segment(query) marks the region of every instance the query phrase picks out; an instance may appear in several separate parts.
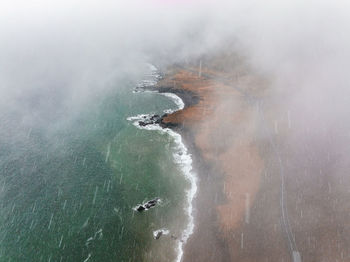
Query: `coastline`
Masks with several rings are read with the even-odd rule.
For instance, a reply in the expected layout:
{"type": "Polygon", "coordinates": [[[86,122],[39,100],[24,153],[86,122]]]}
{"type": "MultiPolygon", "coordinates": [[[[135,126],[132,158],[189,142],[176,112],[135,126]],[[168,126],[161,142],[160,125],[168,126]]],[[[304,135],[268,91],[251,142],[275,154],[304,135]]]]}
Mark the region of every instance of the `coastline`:
{"type": "MultiPolygon", "coordinates": [[[[174,93],[170,97],[180,97],[183,103],[176,103],[181,105],[182,109],[164,114],[154,122],[157,129],[167,130],[178,133],[192,157],[192,166],[198,176],[198,192],[191,206],[195,223],[191,230],[191,236],[179,247],[180,253],[176,262],[185,261],[197,262],[228,261],[259,261],[260,254],[264,251],[264,256],[282,260],[289,261],[290,255],[284,241],[283,228],[276,226],[279,222],[279,205],[270,206],[264,202],[267,189],[273,185],[274,189],[279,187],[279,176],[264,184],[266,180],[266,157],[262,158],[262,154],[271,155],[274,162],[273,153],[269,145],[258,139],[257,135],[262,127],[256,100],[252,101],[249,97],[260,98],[265,90],[266,82],[258,76],[249,74],[235,75],[241,70],[239,62],[239,68],[233,67],[233,72],[224,72],[211,68],[203,67],[199,69],[189,63],[184,66],[176,65],[170,68],[163,78],[146,90],[163,94],[174,93]],[[263,244],[265,239],[278,239],[273,248],[263,244]],[[266,212],[268,208],[273,216],[274,228],[271,229],[270,219],[266,212]]],[[[272,193],[272,201],[280,201],[275,189],[272,193]]],[[[151,120],[151,124],[145,123],[146,130],[154,125],[151,120]]],[[[273,167],[267,167],[274,172],[273,167]]]]}
{"type": "MultiPolygon", "coordinates": [[[[349,256],[347,249],[349,241],[343,241],[349,230],[339,229],[339,225],[344,225],[348,219],[344,202],[338,202],[338,194],[345,196],[343,188],[320,170],[320,164],[317,159],[306,158],[305,155],[311,155],[319,148],[315,141],[295,124],[301,121],[290,115],[289,110],[282,111],[280,106],[288,93],[276,88],[270,81],[256,72],[237,56],[228,57],[224,54],[208,59],[198,67],[198,61],[191,64],[173,65],[152,90],[158,89],[184,96],[184,109],[161,116],[160,124],[166,128],[170,128],[181,135],[193,159],[193,168],[198,176],[198,191],[193,204],[193,212],[196,224],[193,233],[184,246],[183,261],[200,262],[224,261],[258,262],[264,259],[271,261],[301,262],[319,258],[336,258],[340,261],[349,256]],[[307,176],[299,167],[301,162],[308,172],[307,176]],[[314,213],[318,214],[318,221],[314,220],[314,213]],[[318,183],[313,183],[313,179],[318,179],[318,183]],[[337,246],[342,252],[336,252],[337,246]],[[335,212],[329,213],[330,208],[335,212]]],[[[321,167],[325,170],[335,168],[329,161],[329,155],[318,152],[318,156],[323,157],[321,167]]]]}
{"type": "MultiPolygon", "coordinates": [[[[224,201],[224,195],[220,193],[222,189],[223,182],[215,165],[206,159],[203,155],[203,150],[199,148],[196,142],[196,135],[194,124],[200,123],[201,119],[190,117],[190,121],[182,117],[184,111],[192,111],[196,106],[205,107],[210,110],[210,105],[207,104],[206,98],[194,90],[189,90],[183,87],[181,81],[173,80],[174,72],[166,75],[165,79],[159,81],[157,85],[151,90],[156,90],[160,93],[165,92],[171,92],[177,95],[183,100],[185,105],[183,109],[169,114],[165,114],[161,117],[161,121],[160,125],[164,128],[169,128],[175,131],[181,135],[193,159],[193,168],[198,175],[198,192],[193,204],[194,208],[195,230],[184,247],[184,251],[183,260],[176,261],[213,261],[214,258],[220,261],[225,261],[229,256],[229,252],[224,242],[218,237],[217,216],[215,208],[219,202],[224,201]],[[213,174],[219,174],[214,177],[213,174]],[[170,77],[170,85],[168,80],[170,77]]],[[[198,110],[194,115],[198,114],[198,110]]],[[[195,80],[198,77],[194,76],[195,80]]]]}
{"type": "Polygon", "coordinates": [[[240,228],[249,215],[250,203],[245,204],[244,196],[252,203],[258,191],[263,164],[257,145],[253,140],[256,126],[252,124],[255,110],[238,89],[231,86],[231,81],[223,81],[225,76],[219,71],[211,70],[203,67],[199,69],[192,65],[175,65],[169,71],[165,78],[159,81],[156,88],[170,92],[187,93],[187,97],[192,97],[184,109],[162,117],[161,125],[172,128],[181,134],[193,157],[193,166],[198,175],[198,193],[194,202],[196,227],[184,249],[184,261],[198,262],[213,261],[232,261],[236,251],[232,246],[236,246],[235,241],[231,236],[237,234],[241,244],[241,237],[240,228]],[[232,102],[238,106],[232,109],[232,102]]]}
{"type": "Polygon", "coordinates": [[[160,121],[153,122],[152,116],[148,114],[142,114],[127,118],[128,121],[132,121],[137,128],[156,131],[163,133],[165,133],[173,138],[176,145],[173,155],[174,161],[177,165],[179,165],[185,178],[190,183],[190,188],[185,191],[187,197],[187,201],[185,211],[188,220],[187,225],[183,231],[177,242],[177,249],[175,261],[180,262],[182,261],[184,252],[184,247],[188,239],[192,234],[195,226],[193,212],[193,203],[197,190],[197,176],[192,167],[193,160],[191,154],[183,141],[183,132],[175,125],[163,124],[162,119],[167,116],[182,110],[190,104],[195,104],[194,99],[192,99],[193,94],[192,94],[180,89],[174,90],[170,88],[164,88],[158,89],[157,85],[159,77],[157,68],[150,64],[149,66],[154,76],[154,81],[150,80],[145,80],[146,83],[136,88],[138,93],[140,88],[142,91],[151,91],[170,98],[176,104],[177,108],[176,110],[168,109],[164,111],[164,115],[160,119],[160,121]],[[151,123],[143,126],[139,124],[146,119],[144,118],[151,118],[151,123]]]}

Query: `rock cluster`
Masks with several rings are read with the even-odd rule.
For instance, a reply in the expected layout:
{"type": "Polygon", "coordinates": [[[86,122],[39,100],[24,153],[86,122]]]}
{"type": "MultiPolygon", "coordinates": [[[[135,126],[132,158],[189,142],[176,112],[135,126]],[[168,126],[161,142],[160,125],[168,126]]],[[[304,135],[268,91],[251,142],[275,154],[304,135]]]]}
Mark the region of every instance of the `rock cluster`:
{"type": "Polygon", "coordinates": [[[162,117],[156,114],[152,115],[148,117],[146,116],[142,117],[144,118],[143,120],[138,122],[140,126],[144,126],[143,127],[148,125],[155,124],[160,124],[162,119],[162,117]]]}
{"type": "Polygon", "coordinates": [[[150,200],[143,204],[138,205],[135,209],[136,211],[141,212],[142,212],[156,206],[160,201],[160,200],[157,196],[157,198],[150,200]]]}

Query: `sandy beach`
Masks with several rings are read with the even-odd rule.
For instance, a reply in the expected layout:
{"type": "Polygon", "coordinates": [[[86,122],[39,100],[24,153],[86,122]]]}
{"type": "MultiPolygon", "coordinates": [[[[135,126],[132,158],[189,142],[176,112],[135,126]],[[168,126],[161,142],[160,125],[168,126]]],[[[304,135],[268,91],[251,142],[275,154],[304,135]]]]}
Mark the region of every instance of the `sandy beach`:
{"type": "MultiPolygon", "coordinates": [[[[318,187],[314,184],[312,179],[303,176],[303,171],[317,169],[320,160],[308,161],[300,171],[298,163],[305,162],[305,155],[312,153],[314,147],[304,148],[301,141],[293,141],[297,132],[290,125],[289,113],[275,110],[278,106],[275,100],[270,99],[269,81],[262,76],[252,72],[249,67],[235,59],[224,59],[215,57],[202,63],[201,68],[188,64],[174,66],[166,72],[165,78],[158,83],[158,88],[171,88],[180,96],[179,90],[184,90],[193,96],[196,101],[189,104],[189,97],[184,99],[186,108],[162,118],[163,125],[169,126],[181,133],[193,156],[194,166],[199,178],[198,191],[194,204],[195,210],[195,230],[185,246],[184,261],[247,261],[350,261],[349,244],[349,214],[344,211],[348,204],[338,198],[339,194],[345,195],[345,184],[341,187],[333,185],[336,181],[332,180],[330,176],[318,176],[318,187]],[[330,195],[323,191],[325,184],[337,191],[330,195]],[[316,221],[313,212],[317,212],[316,221]],[[327,211],[332,205],[332,212],[327,211]]],[[[342,179],[348,184],[350,179],[342,179]]],[[[320,159],[325,156],[319,155],[320,159]]]]}

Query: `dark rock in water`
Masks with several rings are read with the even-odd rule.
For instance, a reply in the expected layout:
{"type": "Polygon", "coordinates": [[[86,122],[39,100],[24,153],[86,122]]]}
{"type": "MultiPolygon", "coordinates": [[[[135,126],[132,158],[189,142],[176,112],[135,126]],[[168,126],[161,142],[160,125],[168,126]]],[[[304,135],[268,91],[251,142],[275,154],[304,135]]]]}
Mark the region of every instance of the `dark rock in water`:
{"type": "Polygon", "coordinates": [[[173,235],[171,235],[171,239],[176,240],[177,240],[177,237],[173,235]]]}
{"type": "Polygon", "coordinates": [[[146,203],[145,206],[147,209],[154,207],[156,204],[157,203],[146,203]]]}
{"type": "Polygon", "coordinates": [[[138,122],[140,126],[146,126],[151,124],[155,124],[154,123],[153,121],[146,120],[144,121],[140,121],[138,122]]]}
{"type": "Polygon", "coordinates": [[[151,200],[146,203],[150,204],[156,204],[158,201],[158,199],[153,199],[155,200],[151,200]]]}
{"type": "Polygon", "coordinates": [[[160,116],[156,114],[152,116],[151,116],[150,120],[155,120],[159,118],[160,118],[160,116]]]}
{"type": "Polygon", "coordinates": [[[139,212],[141,212],[145,210],[146,209],[143,205],[139,205],[141,206],[138,206],[136,210],[139,212]]]}
{"type": "Polygon", "coordinates": [[[144,206],[148,209],[154,207],[158,202],[159,198],[155,198],[155,199],[148,201],[144,206]]]}
{"type": "Polygon", "coordinates": [[[158,115],[157,114],[147,117],[148,116],[143,116],[144,121],[140,121],[138,122],[140,126],[144,127],[145,126],[153,124],[160,124],[161,122],[161,117],[158,115]]]}
{"type": "Polygon", "coordinates": [[[169,230],[168,230],[165,228],[161,229],[160,229],[153,232],[153,235],[154,239],[158,240],[158,239],[164,235],[165,235],[169,234],[169,230]]]}
{"type": "Polygon", "coordinates": [[[155,199],[149,201],[146,203],[153,204],[157,204],[159,200],[159,198],[155,198],[155,199]]]}
{"type": "Polygon", "coordinates": [[[157,240],[163,235],[163,231],[159,231],[159,233],[158,231],[155,237],[156,241],[157,240]]]}
{"type": "Polygon", "coordinates": [[[155,199],[150,200],[143,204],[141,204],[134,208],[134,210],[139,211],[137,212],[142,212],[149,209],[153,207],[158,203],[160,199],[159,198],[155,198],[155,199]]]}

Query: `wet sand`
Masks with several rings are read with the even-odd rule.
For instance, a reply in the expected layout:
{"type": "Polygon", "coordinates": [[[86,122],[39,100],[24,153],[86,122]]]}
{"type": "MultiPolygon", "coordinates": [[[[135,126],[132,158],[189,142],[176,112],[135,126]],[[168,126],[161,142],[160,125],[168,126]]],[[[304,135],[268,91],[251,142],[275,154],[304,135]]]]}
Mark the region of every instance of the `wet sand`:
{"type": "MultiPolygon", "coordinates": [[[[314,185],[315,177],[312,172],[320,173],[318,160],[305,160],[305,155],[312,153],[315,145],[307,149],[302,148],[307,141],[292,141],[298,130],[294,130],[286,119],[285,112],[279,112],[277,104],[269,98],[268,81],[261,76],[242,72],[242,67],[232,67],[231,71],[218,70],[213,62],[207,67],[203,67],[200,75],[199,69],[190,65],[173,67],[158,85],[182,89],[196,95],[199,100],[182,110],[165,117],[162,123],[177,128],[182,134],[193,155],[194,166],[199,178],[199,190],[194,204],[196,225],[195,231],[186,244],[183,261],[247,261],[349,261],[349,211],[349,194],[345,185],[339,186],[333,178],[330,185],[331,176],[317,176],[319,186],[314,185]],[[328,187],[333,188],[332,196],[324,191],[328,187]],[[304,176],[307,168],[309,176],[304,176]],[[298,168],[303,161],[304,167],[298,168]]],[[[346,178],[346,185],[350,185],[350,181],[346,178]]],[[[318,157],[325,157],[323,151],[318,157]]]]}

